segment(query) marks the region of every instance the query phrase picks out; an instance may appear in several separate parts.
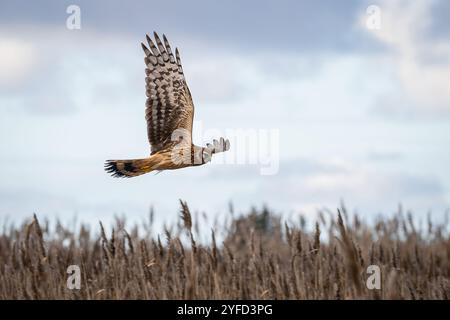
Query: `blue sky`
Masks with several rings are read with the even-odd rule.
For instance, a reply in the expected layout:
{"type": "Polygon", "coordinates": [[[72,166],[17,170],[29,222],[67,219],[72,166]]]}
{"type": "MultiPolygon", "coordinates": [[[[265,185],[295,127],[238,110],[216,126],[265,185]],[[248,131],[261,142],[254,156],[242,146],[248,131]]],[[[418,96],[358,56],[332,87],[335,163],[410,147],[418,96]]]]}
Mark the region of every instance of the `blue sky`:
{"type": "MultiPolygon", "coordinates": [[[[300,212],[313,215],[318,208],[337,208],[341,199],[364,216],[371,217],[381,212],[392,213],[400,202],[421,217],[431,210],[436,217],[441,217],[450,204],[450,91],[448,85],[450,78],[450,4],[446,1],[193,1],[137,1],[125,6],[121,1],[46,1],[34,2],[1,0],[0,9],[0,217],[23,218],[35,212],[42,216],[77,217],[87,221],[108,220],[115,214],[124,214],[133,219],[145,217],[151,204],[161,222],[178,217],[178,198],[185,199],[194,210],[212,215],[226,214],[229,200],[240,211],[265,203],[278,211],[294,215],[300,212]],[[238,130],[277,130],[280,141],[267,150],[279,160],[279,171],[273,175],[262,175],[258,164],[224,164],[224,155],[217,156],[210,165],[124,180],[111,179],[103,170],[104,159],[141,158],[149,154],[144,117],[144,65],[140,41],[153,30],[167,34],[172,46],[180,48],[185,74],[196,105],[194,138],[198,145],[209,141],[210,132],[232,133],[238,130]],[[366,27],[366,7],[376,4],[381,10],[381,30],[371,30],[366,27]],[[72,3],[81,8],[81,30],[68,30],[66,9],[72,3]]],[[[246,150],[245,136],[229,136],[232,143],[231,158],[246,150]]]]}

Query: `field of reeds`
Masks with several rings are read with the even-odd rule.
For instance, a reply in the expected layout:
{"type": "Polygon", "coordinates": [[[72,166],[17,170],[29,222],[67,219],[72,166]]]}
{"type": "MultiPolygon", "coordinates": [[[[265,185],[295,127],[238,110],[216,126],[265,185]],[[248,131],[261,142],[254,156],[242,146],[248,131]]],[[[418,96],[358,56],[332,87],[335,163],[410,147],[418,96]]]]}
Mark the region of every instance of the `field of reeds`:
{"type": "Polygon", "coordinates": [[[52,227],[49,222],[35,216],[18,227],[4,225],[0,237],[0,299],[448,299],[450,295],[450,240],[446,223],[435,225],[429,220],[424,226],[416,226],[411,215],[400,212],[371,224],[364,223],[358,216],[348,214],[344,208],[335,212],[320,212],[310,228],[304,218],[286,222],[266,209],[255,209],[244,215],[235,215],[231,209],[229,221],[206,231],[201,229],[202,222],[191,213],[187,203],[181,202],[180,222],[158,235],[153,232],[151,216],[148,223],[139,226],[125,227],[125,222],[117,218],[114,228],[105,228],[100,224],[97,230],[82,225],[75,231],[58,223],[52,227]],[[380,289],[368,289],[366,284],[370,274],[366,272],[369,265],[377,265],[381,273],[380,289]],[[69,289],[67,285],[69,265],[77,265],[80,269],[80,289],[69,289]],[[199,241],[208,232],[208,241],[199,241]]]}

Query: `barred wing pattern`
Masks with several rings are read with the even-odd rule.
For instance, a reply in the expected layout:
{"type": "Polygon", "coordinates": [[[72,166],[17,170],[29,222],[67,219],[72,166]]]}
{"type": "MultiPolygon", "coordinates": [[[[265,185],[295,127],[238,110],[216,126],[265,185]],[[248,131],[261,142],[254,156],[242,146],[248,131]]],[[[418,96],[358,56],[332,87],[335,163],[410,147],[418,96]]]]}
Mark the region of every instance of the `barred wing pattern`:
{"type": "Polygon", "coordinates": [[[141,43],[146,56],[144,60],[146,65],[146,93],[147,97],[146,106],[146,115],[148,139],[151,145],[151,153],[153,154],[171,144],[171,135],[177,129],[184,129],[188,134],[189,141],[183,141],[191,144],[192,127],[194,111],[194,107],[191,95],[184,76],[179,53],[176,47],[175,58],[167,39],[163,34],[164,45],[155,31],[154,36],[156,42],[156,46],[147,34],[146,38],[149,46],[148,49],[144,43],[141,43]]]}

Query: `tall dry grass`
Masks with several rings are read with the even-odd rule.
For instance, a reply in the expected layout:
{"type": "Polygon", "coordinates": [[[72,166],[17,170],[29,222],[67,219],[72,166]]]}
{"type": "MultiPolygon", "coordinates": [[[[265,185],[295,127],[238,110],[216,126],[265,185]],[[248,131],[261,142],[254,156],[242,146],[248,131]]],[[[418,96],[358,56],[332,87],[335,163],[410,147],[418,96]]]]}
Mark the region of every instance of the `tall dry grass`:
{"type": "Polygon", "coordinates": [[[411,216],[400,213],[369,226],[355,216],[350,217],[346,211],[326,214],[322,211],[314,228],[310,232],[303,217],[298,223],[284,222],[266,209],[252,211],[244,216],[237,217],[211,232],[208,244],[198,240],[201,232],[198,219],[194,219],[186,202],[181,202],[180,224],[166,229],[162,236],[152,233],[152,220],[142,227],[135,226],[125,231],[125,221],[117,220],[114,227],[107,232],[101,223],[97,234],[83,225],[75,232],[59,223],[52,229],[48,220],[41,224],[36,216],[19,227],[4,227],[0,239],[0,299],[448,299],[450,295],[449,277],[450,273],[450,239],[445,224],[435,225],[429,220],[426,229],[415,226],[411,216]],[[369,265],[378,265],[381,270],[381,290],[370,290],[365,286],[368,275],[365,271],[369,265]],[[81,290],[71,290],[66,287],[68,265],[78,265],[81,270],[81,290]]]}

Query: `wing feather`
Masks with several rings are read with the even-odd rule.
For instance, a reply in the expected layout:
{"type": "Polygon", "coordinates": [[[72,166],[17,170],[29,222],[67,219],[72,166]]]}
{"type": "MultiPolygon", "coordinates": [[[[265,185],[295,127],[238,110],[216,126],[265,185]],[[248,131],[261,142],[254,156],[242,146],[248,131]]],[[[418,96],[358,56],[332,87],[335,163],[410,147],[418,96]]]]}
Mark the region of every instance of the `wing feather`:
{"type": "Polygon", "coordinates": [[[164,148],[172,143],[171,138],[173,132],[178,129],[185,129],[191,140],[194,107],[191,95],[184,76],[179,52],[176,47],[174,58],[172,50],[165,35],[163,35],[163,42],[155,32],[154,35],[156,45],[150,37],[146,35],[148,47],[142,43],[142,47],[145,53],[146,75],[146,80],[145,78],[147,99],[146,104],[146,114],[148,138],[151,145],[152,154],[164,148]]]}

